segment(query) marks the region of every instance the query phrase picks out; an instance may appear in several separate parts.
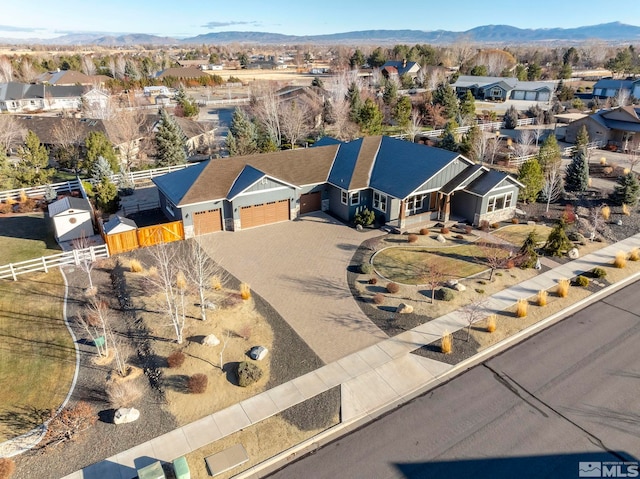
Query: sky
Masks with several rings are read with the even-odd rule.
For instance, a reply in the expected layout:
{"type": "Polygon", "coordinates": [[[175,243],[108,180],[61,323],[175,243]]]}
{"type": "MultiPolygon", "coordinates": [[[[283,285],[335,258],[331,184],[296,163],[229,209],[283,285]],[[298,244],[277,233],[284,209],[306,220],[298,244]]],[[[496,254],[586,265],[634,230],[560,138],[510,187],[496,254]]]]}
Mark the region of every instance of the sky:
{"type": "Polygon", "coordinates": [[[51,38],[69,33],[98,32],[109,34],[142,33],[174,37],[189,37],[211,32],[232,31],[252,31],[299,35],[312,35],[376,29],[408,29],[428,31],[439,30],[464,31],[481,25],[502,24],[523,28],[569,28],[618,21],[640,27],[640,1],[633,0],[618,8],[602,8],[602,1],[592,0],[571,1],[553,0],[538,0],[534,2],[519,2],[515,0],[494,0],[489,4],[481,4],[475,0],[399,2],[385,0],[138,0],[14,0],[6,2],[0,22],[0,38],[51,38]]]}

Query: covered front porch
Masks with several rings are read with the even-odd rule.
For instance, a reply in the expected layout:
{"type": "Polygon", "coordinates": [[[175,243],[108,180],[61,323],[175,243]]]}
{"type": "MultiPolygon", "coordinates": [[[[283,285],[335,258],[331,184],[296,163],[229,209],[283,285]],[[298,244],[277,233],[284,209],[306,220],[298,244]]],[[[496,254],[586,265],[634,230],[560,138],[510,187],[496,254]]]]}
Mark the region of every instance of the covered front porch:
{"type": "Polygon", "coordinates": [[[417,229],[430,226],[435,222],[440,222],[445,223],[452,220],[450,212],[451,208],[451,195],[440,192],[432,192],[428,194],[415,195],[400,201],[398,215],[396,219],[389,220],[385,225],[386,226],[400,232],[417,229]]]}

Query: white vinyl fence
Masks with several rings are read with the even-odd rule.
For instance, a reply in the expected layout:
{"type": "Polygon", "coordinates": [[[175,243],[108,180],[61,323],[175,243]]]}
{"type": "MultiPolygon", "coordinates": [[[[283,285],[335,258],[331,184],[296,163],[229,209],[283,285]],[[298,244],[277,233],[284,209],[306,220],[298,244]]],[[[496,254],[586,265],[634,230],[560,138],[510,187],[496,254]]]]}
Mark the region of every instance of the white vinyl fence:
{"type": "Polygon", "coordinates": [[[96,259],[109,257],[109,252],[106,245],[100,245],[82,249],[75,249],[70,251],[16,263],[0,266],[0,279],[6,279],[11,278],[16,282],[19,275],[36,272],[47,272],[51,269],[71,265],[78,265],[82,262],[87,261],[95,261],[96,259]]]}

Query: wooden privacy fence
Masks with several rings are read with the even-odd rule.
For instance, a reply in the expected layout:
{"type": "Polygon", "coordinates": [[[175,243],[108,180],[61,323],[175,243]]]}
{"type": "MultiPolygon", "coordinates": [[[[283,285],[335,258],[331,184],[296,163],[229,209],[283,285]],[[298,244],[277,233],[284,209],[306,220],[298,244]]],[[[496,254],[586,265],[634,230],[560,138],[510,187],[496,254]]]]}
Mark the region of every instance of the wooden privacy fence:
{"type": "Polygon", "coordinates": [[[0,279],[12,278],[16,282],[19,275],[36,272],[48,272],[50,269],[70,265],[78,265],[82,262],[87,261],[95,261],[96,259],[109,257],[109,251],[106,245],[100,245],[82,249],[75,249],[70,251],[39,258],[6,265],[0,266],[0,279]]]}
{"type": "Polygon", "coordinates": [[[176,221],[174,222],[139,228],[129,231],[108,235],[102,232],[102,236],[109,249],[110,255],[131,251],[140,247],[146,247],[155,245],[161,243],[167,243],[175,241],[184,240],[184,230],[182,221],[176,221]]]}

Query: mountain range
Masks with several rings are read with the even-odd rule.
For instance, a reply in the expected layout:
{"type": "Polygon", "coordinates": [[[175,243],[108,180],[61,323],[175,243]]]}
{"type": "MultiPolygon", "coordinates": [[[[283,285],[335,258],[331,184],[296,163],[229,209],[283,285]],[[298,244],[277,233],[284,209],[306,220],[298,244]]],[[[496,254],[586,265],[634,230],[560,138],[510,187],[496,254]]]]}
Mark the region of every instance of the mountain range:
{"type": "Polygon", "coordinates": [[[462,40],[476,43],[495,44],[560,43],[577,43],[592,39],[614,43],[640,41],[640,27],[617,22],[603,24],[571,28],[522,29],[506,25],[485,25],[461,32],[441,30],[426,31],[416,30],[369,30],[319,35],[299,36],[274,33],[233,31],[209,33],[187,38],[175,38],[135,33],[116,36],[86,33],[78,34],[69,34],[49,39],[22,39],[0,38],[0,43],[13,44],[86,45],[112,46],[133,45],[227,44],[232,43],[257,44],[396,44],[401,43],[414,44],[418,43],[445,44],[462,40]]]}

